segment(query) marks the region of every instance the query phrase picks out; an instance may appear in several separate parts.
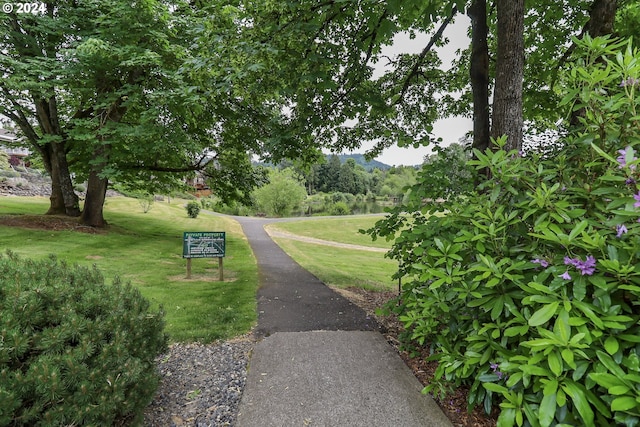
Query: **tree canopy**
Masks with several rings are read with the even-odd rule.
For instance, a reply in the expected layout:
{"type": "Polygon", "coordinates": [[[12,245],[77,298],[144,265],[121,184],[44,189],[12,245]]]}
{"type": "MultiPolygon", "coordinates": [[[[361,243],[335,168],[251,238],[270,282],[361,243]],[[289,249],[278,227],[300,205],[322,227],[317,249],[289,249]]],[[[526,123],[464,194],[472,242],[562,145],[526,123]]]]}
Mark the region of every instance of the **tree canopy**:
{"type": "MultiPolygon", "coordinates": [[[[120,1],[45,2],[46,10],[31,14],[1,14],[0,63],[3,78],[0,87],[0,114],[9,118],[40,157],[53,179],[50,213],[81,214],[72,179],[89,181],[82,219],[86,224],[103,226],[102,207],[108,182],[143,183],[151,189],[177,185],[181,176],[197,170],[208,171],[223,197],[243,198],[264,178],[245,167],[253,154],[275,162],[287,157],[307,164],[317,160],[321,149],[341,150],[359,147],[365,139],[377,143],[371,155],[390,145],[413,146],[437,143],[431,134],[434,120],[456,114],[474,115],[474,147],[489,148],[490,125],[494,136],[522,128],[523,120],[543,129],[563,119],[554,107],[565,92],[557,70],[571,66],[572,37],[613,33],[635,35],[638,1],[578,0],[519,2],[513,12],[501,7],[516,5],[512,1],[459,0],[327,1],[321,0],[166,2],[155,0],[132,3],[120,1]],[[458,14],[471,15],[471,48],[462,50],[451,70],[443,70],[434,48],[447,42],[442,32],[458,14]],[[425,41],[421,52],[387,57],[382,52],[400,32],[425,41]],[[502,57],[499,46],[512,40],[522,41],[503,50],[513,55],[502,57]],[[377,65],[385,65],[383,73],[373,74],[377,65]],[[519,24],[508,26],[512,17],[519,24]],[[516,76],[509,82],[503,76],[516,76]]],[[[514,148],[522,145],[518,131],[511,137],[514,148]]]]}
{"type": "Polygon", "coordinates": [[[143,185],[151,191],[177,184],[177,175],[202,170],[214,178],[217,186],[226,198],[242,197],[262,179],[247,166],[250,154],[268,151],[266,142],[280,125],[278,119],[281,113],[257,96],[241,90],[229,92],[228,70],[233,70],[237,56],[226,55],[232,48],[220,38],[229,37],[236,30],[235,14],[227,8],[215,8],[199,11],[184,3],[169,4],[153,0],[141,3],[88,1],[46,3],[46,11],[33,14],[8,13],[0,15],[0,26],[5,30],[0,41],[2,74],[0,113],[11,119],[30,146],[41,155],[52,180],[51,213],[80,214],[78,197],[74,192],[71,176],[88,183],[82,218],[87,225],[104,226],[102,208],[109,180],[143,185]],[[216,43],[213,50],[192,41],[203,32],[216,43]],[[216,68],[202,68],[202,62],[216,60],[216,68]],[[214,34],[207,29],[208,22],[215,22],[214,34]]]}

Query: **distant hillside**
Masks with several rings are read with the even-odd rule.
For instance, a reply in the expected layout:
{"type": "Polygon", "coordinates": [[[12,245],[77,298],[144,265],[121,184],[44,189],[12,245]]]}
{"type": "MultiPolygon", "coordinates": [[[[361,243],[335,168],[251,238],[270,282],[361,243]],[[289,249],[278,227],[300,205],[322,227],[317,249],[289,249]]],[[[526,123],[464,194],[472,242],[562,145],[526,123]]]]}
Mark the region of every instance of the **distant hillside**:
{"type": "MultiPolygon", "coordinates": [[[[363,166],[366,171],[370,172],[376,168],[385,171],[391,168],[393,166],[377,161],[378,160],[366,161],[364,154],[340,154],[336,156],[339,158],[341,164],[343,164],[350,158],[354,159],[356,163],[363,166]]],[[[268,162],[260,162],[254,161],[251,163],[257,166],[273,167],[274,165],[268,162]]],[[[291,161],[284,161],[279,165],[282,167],[287,166],[291,166],[291,161]]],[[[330,158],[333,154],[326,154],[326,161],[328,162],[330,158]]]]}
{"type": "MultiPolygon", "coordinates": [[[[340,160],[341,164],[346,163],[347,159],[351,158],[355,160],[356,164],[362,165],[367,171],[371,171],[376,168],[383,170],[387,170],[391,168],[391,166],[376,160],[368,161],[366,160],[364,155],[356,153],[354,154],[343,154],[337,155],[340,160]]],[[[331,156],[332,155],[327,155],[327,161],[331,156]]]]}

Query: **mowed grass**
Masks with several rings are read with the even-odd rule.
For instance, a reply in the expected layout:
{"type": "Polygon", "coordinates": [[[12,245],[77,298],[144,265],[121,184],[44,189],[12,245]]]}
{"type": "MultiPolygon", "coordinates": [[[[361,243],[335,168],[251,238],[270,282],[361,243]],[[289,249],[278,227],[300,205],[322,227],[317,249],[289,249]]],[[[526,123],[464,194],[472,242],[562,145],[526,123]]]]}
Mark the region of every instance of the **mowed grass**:
{"type": "MultiPolygon", "coordinates": [[[[91,234],[74,231],[50,231],[0,225],[0,249],[3,253],[8,249],[26,257],[41,258],[54,254],[60,259],[86,266],[96,265],[104,274],[109,283],[115,274],[132,283],[156,307],[162,306],[166,314],[167,331],[172,341],[206,343],[229,338],[248,332],[256,321],[256,293],[258,285],[257,267],[252,253],[239,225],[233,220],[201,213],[197,219],[188,218],[182,201],[156,202],[146,215],[136,200],[123,197],[108,198],[105,207],[105,217],[111,226],[103,233],[91,234]],[[184,231],[225,231],[227,236],[224,269],[225,283],[218,282],[218,259],[192,259],[192,279],[186,280],[186,261],[182,257],[182,239],[184,231]]],[[[0,216],[23,214],[40,214],[46,212],[49,200],[42,198],[1,197],[0,202],[0,216]]]]}
{"type": "Polygon", "coordinates": [[[361,216],[352,216],[336,218],[316,218],[286,222],[280,222],[268,225],[270,228],[282,230],[291,233],[303,236],[343,243],[372,247],[391,249],[391,243],[379,238],[374,242],[369,235],[360,233],[360,229],[366,230],[374,226],[377,221],[384,219],[384,216],[378,215],[365,215],[361,216]]]}
{"type": "MultiPolygon", "coordinates": [[[[392,276],[397,270],[397,262],[384,257],[384,253],[357,249],[348,249],[305,242],[279,237],[273,238],[295,261],[315,275],[326,284],[342,288],[359,287],[371,290],[391,290],[397,288],[397,281],[393,280],[392,276]]],[[[363,216],[361,217],[314,219],[270,224],[269,228],[284,230],[291,233],[314,238],[363,246],[390,248],[391,244],[385,241],[371,242],[369,236],[358,233],[359,229],[369,228],[382,217],[363,216]]]]}

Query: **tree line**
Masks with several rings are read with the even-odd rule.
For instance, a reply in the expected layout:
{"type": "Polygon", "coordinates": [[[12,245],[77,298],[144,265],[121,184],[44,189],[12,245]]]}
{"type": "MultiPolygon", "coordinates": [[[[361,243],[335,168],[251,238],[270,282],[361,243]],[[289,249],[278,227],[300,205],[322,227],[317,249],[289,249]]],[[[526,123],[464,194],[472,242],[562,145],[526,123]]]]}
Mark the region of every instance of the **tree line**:
{"type": "MultiPolygon", "coordinates": [[[[439,149],[435,153],[425,156],[421,165],[411,166],[390,166],[381,164],[367,168],[352,158],[341,158],[336,155],[328,155],[322,161],[306,167],[297,166],[291,162],[285,161],[276,166],[272,165],[266,167],[268,182],[252,192],[248,204],[225,204],[216,197],[202,200],[203,206],[226,213],[243,215],[259,213],[271,216],[306,215],[318,214],[345,215],[353,213],[361,213],[382,212],[381,205],[392,206],[405,202],[416,184],[420,175],[427,176],[428,193],[430,198],[439,199],[448,198],[469,188],[473,180],[474,175],[466,163],[471,157],[471,153],[467,146],[456,143],[439,149]]],[[[254,165],[258,168],[265,168],[265,165],[254,165]]]]}

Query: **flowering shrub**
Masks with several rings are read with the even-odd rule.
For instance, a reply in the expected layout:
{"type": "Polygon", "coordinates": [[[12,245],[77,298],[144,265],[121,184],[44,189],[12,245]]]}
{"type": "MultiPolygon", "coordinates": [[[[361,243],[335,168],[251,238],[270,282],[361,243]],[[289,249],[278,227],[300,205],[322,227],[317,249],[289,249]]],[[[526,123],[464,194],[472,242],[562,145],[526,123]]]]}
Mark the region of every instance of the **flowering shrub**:
{"type": "Polygon", "coordinates": [[[470,387],[469,406],[483,405],[488,412],[496,405],[500,406],[499,426],[602,425],[640,423],[640,180],[638,153],[640,146],[640,118],[636,91],[639,87],[640,54],[623,43],[589,38],[579,42],[584,54],[582,61],[565,76],[571,89],[563,105],[582,112],[581,124],[567,134],[563,149],[551,158],[502,151],[505,140],[498,140],[496,151],[476,152],[477,160],[470,162],[475,168],[489,170],[491,178],[479,185],[477,191],[443,205],[423,207],[420,196],[428,182],[425,176],[411,192],[417,197],[369,230],[373,237],[397,238],[389,255],[399,261],[398,277],[406,277],[397,311],[408,332],[407,339],[418,345],[429,346],[438,365],[436,379],[426,390],[443,392],[464,384],[470,387]],[[408,219],[401,211],[415,212],[408,219]]]}

